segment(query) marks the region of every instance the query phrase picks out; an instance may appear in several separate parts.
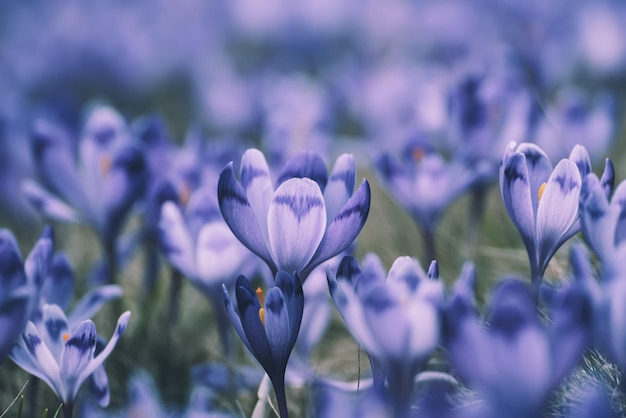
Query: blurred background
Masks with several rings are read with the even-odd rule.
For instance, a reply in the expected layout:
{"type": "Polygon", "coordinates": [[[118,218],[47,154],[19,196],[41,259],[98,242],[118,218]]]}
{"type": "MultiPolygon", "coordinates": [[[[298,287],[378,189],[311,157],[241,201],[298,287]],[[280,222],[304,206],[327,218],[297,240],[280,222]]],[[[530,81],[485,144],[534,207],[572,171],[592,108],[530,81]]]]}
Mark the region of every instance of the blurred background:
{"type": "MultiPolygon", "coordinates": [[[[21,192],[22,180],[36,177],[29,141],[34,119],[46,117],[64,126],[76,148],[89,108],[99,102],[115,107],[140,142],[139,125],[147,116],[159,119],[159,135],[174,146],[181,146],[192,136],[200,137],[211,164],[220,169],[250,146],[261,148],[272,166],[278,166],[300,149],[315,149],[331,164],[341,152],[354,153],[360,175],[373,183],[371,216],[358,240],[357,256],[376,251],[387,266],[399,255],[423,256],[420,230],[377,180],[374,162],[383,151],[400,156],[410,143],[441,154],[446,159],[490,164],[492,175],[485,180],[483,217],[469,218],[473,200],[469,192],[446,208],[436,235],[443,279],[453,281],[465,259],[476,261],[482,290],[503,273],[514,272],[527,276],[527,258],[520,239],[503,208],[497,184],[497,166],[510,140],[540,143],[554,163],[567,156],[574,144],[584,144],[598,173],[606,156],[614,158],[618,182],[624,177],[623,100],[626,89],[626,4],[616,0],[472,0],[409,1],[405,0],[192,0],[171,1],[69,0],[63,2],[4,0],[0,6],[0,223],[14,231],[23,249],[29,249],[45,222],[27,205],[21,192]]],[[[148,311],[139,311],[133,319],[139,323],[109,362],[114,407],[123,404],[130,367],[138,363],[153,374],[166,403],[181,407],[188,396],[189,366],[218,358],[214,324],[197,339],[196,319],[212,315],[206,300],[187,285],[178,328],[164,332],[159,326],[169,289],[160,284],[148,311]],[[166,339],[171,343],[166,353],[157,349],[166,339]]],[[[331,323],[328,336],[316,351],[319,373],[337,369],[346,378],[354,378],[366,364],[356,359],[358,350],[339,323],[331,323]]],[[[99,254],[97,240],[85,227],[56,224],[58,248],[68,251],[80,278],[85,277],[99,254]]],[[[136,259],[121,273],[125,306],[143,310],[132,299],[140,290],[141,262],[136,259]]],[[[7,405],[23,384],[25,378],[9,365],[0,370],[1,405],[7,405]]],[[[547,273],[558,279],[567,268],[562,249],[547,273]]]]}

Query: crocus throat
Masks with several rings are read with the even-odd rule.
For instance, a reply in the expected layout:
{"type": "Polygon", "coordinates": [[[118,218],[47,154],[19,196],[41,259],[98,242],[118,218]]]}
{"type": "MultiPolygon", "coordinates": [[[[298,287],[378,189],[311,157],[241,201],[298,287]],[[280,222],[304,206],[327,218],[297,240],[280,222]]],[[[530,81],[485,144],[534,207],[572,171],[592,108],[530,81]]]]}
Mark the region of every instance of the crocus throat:
{"type": "Polygon", "coordinates": [[[414,161],[418,162],[422,161],[425,156],[425,152],[423,148],[418,147],[412,150],[412,156],[414,160],[414,161]]]}
{"type": "Polygon", "coordinates": [[[538,203],[541,199],[543,194],[546,187],[547,182],[543,182],[540,187],[538,191],[538,203]]]}
{"type": "Polygon", "coordinates": [[[63,333],[62,338],[65,342],[67,342],[69,338],[69,334],[67,333],[63,333]]]}
{"type": "Polygon", "coordinates": [[[259,286],[256,290],[256,294],[260,303],[261,307],[259,310],[259,316],[262,324],[265,325],[265,315],[264,302],[264,298],[262,289],[259,286]]]}
{"type": "Polygon", "coordinates": [[[111,159],[111,158],[107,156],[104,156],[100,159],[99,163],[101,176],[106,176],[109,172],[112,164],[111,159]]]}
{"type": "Polygon", "coordinates": [[[191,193],[191,188],[187,182],[184,182],[179,193],[179,200],[182,206],[187,206],[188,203],[190,199],[191,193]]]}

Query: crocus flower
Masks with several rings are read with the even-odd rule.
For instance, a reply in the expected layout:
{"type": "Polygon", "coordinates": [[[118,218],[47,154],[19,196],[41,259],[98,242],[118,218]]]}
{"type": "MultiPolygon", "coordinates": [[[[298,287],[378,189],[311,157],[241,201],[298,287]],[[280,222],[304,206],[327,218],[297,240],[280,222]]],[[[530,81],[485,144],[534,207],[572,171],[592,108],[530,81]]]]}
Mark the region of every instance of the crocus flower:
{"type": "Polygon", "coordinates": [[[19,336],[23,331],[27,321],[31,315],[37,304],[39,288],[43,277],[46,273],[53,248],[53,240],[50,229],[46,228],[32,250],[25,262],[22,260],[16,240],[12,233],[6,229],[0,229],[0,362],[2,362],[19,336]]]}
{"type": "Polygon", "coordinates": [[[390,395],[394,399],[396,416],[407,415],[412,395],[414,377],[418,373],[431,352],[435,349],[439,341],[440,324],[439,309],[443,302],[443,285],[438,279],[438,269],[436,261],[432,263],[428,273],[424,272],[417,261],[410,257],[400,257],[395,261],[386,278],[384,268],[377,256],[371,254],[366,257],[362,272],[353,257],[344,257],[336,275],[329,269],[327,275],[330,291],[334,301],[349,330],[364,349],[375,361],[380,362],[390,388],[390,395]]]}
{"type": "Polygon", "coordinates": [[[232,162],[222,171],[218,184],[218,196],[220,208],[226,222],[238,239],[253,252],[263,259],[274,273],[280,270],[297,273],[304,281],[315,266],[343,251],[353,242],[363,226],[368,215],[370,203],[369,183],[365,179],[352,195],[355,181],[355,165],[352,155],[343,154],[337,160],[329,178],[324,162],[318,154],[307,152],[299,153],[285,165],[277,180],[277,188],[273,187],[268,166],[263,154],[255,149],[250,149],[242,156],[240,181],[236,180],[232,162]]]}
{"type": "MultiPolygon", "coordinates": [[[[568,159],[563,159],[553,168],[551,161],[541,148],[533,144],[525,143],[519,144],[511,143],[504,154],[500,170],[500,190],[505,207],[511,219],[522,236],[529,258],[532,283],[538,287],[542,280],[545,271],[552,257],[562,244],[580,230],[579,215],[579,202],[583,178],[592,171],[588,154],[582,146],[575,146],[568,159]]],[[[611,161],[607,160],[604,177],[604,184],[612,185],[613,170],[611,161]]]]}
{"type": "Polygon", "coordinates": [[[159,240],[162,251],[169,263],[185,276],[215,304],[215,311],[218,316],[217,321],[225,353],[230,352],[226,313],[222,308],[221,283],[232,284],[239,274],[253,275],[259,267],[258,258],[240,243],[224,221],[220,213],[214,189],[203,187],[193,193],[186,208],[182,208],[171,200],[162,205],[159,226],[159,240]]]}
{"type": "Polygon", "coordinates": [[[275,278],[276,286],[270,289],[264,298],[261,288],[254,290],[245,276],[238,276],[236,286],[236,296],[237,304],[236,309],[232,304],[226,287],[223,285],[224,301],[232,323],[237,333],[246,347],[255,357],[266,372],[274,387],[278,402],[281,418],[288,416],[285,394],[285,372],[288,360],[297,338],[301,323],[304,305],[304,298],[300,280],[296,274],[291,275],[279,270],[275,278]]]}
{"type": "Polygon", "coordinates": [[[471,187],[490,174],[489,164],[478,164],[470,166],[459,160],[447,162],[437,153],[420,143],[410,143],[404,148],[402,162],[398,161],[387,153],[383,153],[376,161],[376,169],[383,184],[387,190],[394,198],[408,213],[421,230],[425,243],[426,260],[430,261],[436,258],[435,243],[435,230],[442,215],[455,199],[459,197],[471,187]]]}
{"type": "Polygon", "coordinates": [[[110,272],[114,275],[115,265],[115,247],[117,237],[131,208],[144,191],[145,183],[145,162],[141,153],[129,141],[125,124],[120,115],[110,107],[96,107],[89,115],[83,128],[79,146],[79,160],[75,161],[65,132],[54,124],[45,120],[37,120],[34,125],[32,143],[33,156],[42,184],[25,180],[22,189],[27,199],[35,209],[48,218],[69,222],[85,223],[93,227],[101,241],[111,267],[110,272]]]}
{"type": "Polygon", "coordinates": [[[626,269],[625,259],[626,251],[626,246],[624,241],[626,224],[623,215],[626,209],[626,182],[620,182],[609,203],[607,186],[594,175],[589,175],[584,179],[580,204],[580,218],[583,233],[587,241],[602,263],[602,275],[607,280],[620,279],[626,269]]]}
{"type": "Polygon", "coordinates": [[[517,417],[540,416],[551,393],[562,379],[572,370],[589,339],[591,304],[586,294],[575,284],[561,290],[552,304],[552,327],[546,330],[538,316],[531,288],[521,280],[504,279],[493,293],[485,326],[477,317],[471,306],[472,302],[466,286],[458,286],[446,307],[446,344],[453,369],[469,386],[480,394],[486,402],[476,416],[491,417],[517,417]]]}
{"type": "MultiPolygon", "coordinates": [[[[90,320],[82,321],[75,329],[70,329],[67,319],[61,308],[56,305],[44,305],[42,321],[38,327],[29,320],[24,331],[9,355],[16,364],[29,373],[43,380],[52,389],[63,404],[64,413],[67,418],[72,416],[74,401],[83,382],[99,368],[112,351],[126,328],[130,315],[128,311],[120,316],[114,334],[103,350],[96,355],[97,334],[94,323],[90,320]]],[[[99,399],[102,406],[106,406],[109,400],[108,396],[99,399]]]]}

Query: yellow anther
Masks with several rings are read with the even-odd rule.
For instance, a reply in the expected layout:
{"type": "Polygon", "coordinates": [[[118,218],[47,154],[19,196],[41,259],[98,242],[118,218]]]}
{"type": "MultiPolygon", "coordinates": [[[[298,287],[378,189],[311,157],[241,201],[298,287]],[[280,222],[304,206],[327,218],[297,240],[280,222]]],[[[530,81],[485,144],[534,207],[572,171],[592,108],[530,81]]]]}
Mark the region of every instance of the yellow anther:
{"type": "Polygon", "coordinates": [[[109,173],[112,163],[111,158],[107,156],[103,156],[100,160],[99,164],[100,168],[100,172],[103,177],[109,173]]]}
{"type": "Polygon", "coordinates": [[[538,201],[540,201],[545,190],[546,186],[546,182],[542,183],[538,191],[538,201]]]}
{"type": "Polygon", "coordinates": [[[263,291],[260,286],[255,291],[261,307],[259,310],[259,315],[261,322],[264,327],[265,324],[265,319],[264,298],[263,291]]]}
{"type": "Polygon", "coordinates": [[[62,336],[63,340],[66,342],[67,342],[69,338],[69,334],[68,333],[64,333],[62,336]]]}
{"type": "Polygon", "coordinates": [[[183,183],[183,184],[179,193],[179,200],[182,206],[187,206],[188,202],[189,202],[191,194],[191,189],[187,183],[183,183]]]}
{"type": "Polygon", "coordinates": [[[422,161],[426,154],[423,148],[417,147],[412,151],[412,156],[415,161],[418,162],[422,161]]]}

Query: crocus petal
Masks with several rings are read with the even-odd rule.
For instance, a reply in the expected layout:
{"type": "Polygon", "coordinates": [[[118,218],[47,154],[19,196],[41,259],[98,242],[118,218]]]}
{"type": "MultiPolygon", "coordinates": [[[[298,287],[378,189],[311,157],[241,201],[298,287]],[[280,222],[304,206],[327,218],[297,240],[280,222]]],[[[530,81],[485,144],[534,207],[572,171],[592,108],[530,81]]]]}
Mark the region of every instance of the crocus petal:
{"type": "Polygon", "coordinates": [[[280,368],[286,364],[291,348],[289,345],[291,339],[290,330],[290,320],[285,300],[280,289],[273,287],[267,293],[265,307],[265,323],[264,325],[265,331],[274,362],[275,367],[280,368]]]}
{"type": "Polygon", "coordinates": [[[90,291],[81,298],[72,311],[68,318],[71,327],[91,317],[97,313],[106,302],[120,298],[123,293],[123,289],[117,285],[105,285],[90,291]]]}
{"type": "Polygon", "coordinates": [[[47,226],[24,262],[24,270],[29,281],[31,283],[39,288],[41,285],[47,272],[54,249],[54,241],[51,228],[47,226]]]}
{"type": "Polygon", "coordinates": [[[225,282],[233,280],[236,276],[244,261],[251,253],[239,242],[225,223],[221,222],[213,222],[203,226],[198,235],[196,246],[196,277],[202,281],[205,285],[214,285],[221,282],[225,282]]]}
{"type": "Polygon", "coordinates": [[[413,195],[413,183],[412,179],[408,174],[402,165],[401,165],[393,158],[387,154],[383,154],[375,163],[376,170],[382,182],[385,186],[400,204],[402,206],[406,208],[410,208],[414,207],[411,196],[413,195]]]}
{"type": "Polygon", "coordinates": [[[613,189],[615,180],[615,173],[614,166],[611,159],[607,158],[605,161],[605,167],[602,175],[600,181],[606,196],[608,198],[610,194],[613,189]]]}
{"type": "Polygon", "coordinates": [[[88,379],[88,383],[90,391],[95,398],[99,406],[104,408],[108,406],[110,402],[110,392],[109,388],[108,377],[104,368],[105,367],[100,366],[90,375],[88,379]]]}
{"type": "Polygon", "coordinates": [[[371,192],[368,181],[364,179],[359,187],[330,224],[329,224],[316,252],[305,270],[300,275],[305,279],[309,272],[321,263],[331,258],[345,250],[350,246],[363,227],[369,213],[371,192]]]}
{"type": "Polygon", "coordinates": [[[77,223],[82,221],[81,215],[68,205],[44,189],[35,182],[25,179],[22,183],[22,191],[29,204],[42,214],[48,218],[68,222],[77,223]]]}
{"type": "Polygon", "coordinates": [[[223,297],[226,310],[230,320],[238,335],[248,350],[252,353],[253,351],[242,327],[241,322],[239,315],[235,312],[234,308],[230,300],[230,296],[226,287],[223,283],[222,285],[223,297]]]}
{"type": "Polygon", "coordinates": [[[267,220],[272,258],[279,269],[290,273],[299,272],[306,266],[317,249],[323,237],[326,224],[326,214],[323,196],[317,184],[308,178],[293,178],[284,182],[275,192],[270,206],[267,220]]]}
{"type": "Polygon", "coordinates": [[[188,276],[193,276],[195,272],[194,257],[194,246],[191,236],[179,207],[175,203],[167,201],[163,204],[161,212],[161,219],[159,223],[160,243],[163,252],[167,259],[178,269],[184,274],[188,276]]]}
{"type": "Polygon", "coordinates": [[[324,189],[324,197],[326,204],[327,218],[327,222],[331,222],[351,196],[355,185],[355,164],[353,155],[349,154],[342,154],[337,159],[330,175],[329,181],[324,189]]]}
{"type": "Polygon", "coordinates": [[[62,349],[59,364],[60,371],[64,389],[62,400],[65,402],[72,402],[77,394],[79,388],[86,377],[81,378],[83,372],[93,359],[96,347],[97,337],[95,326],[91,320],[84,321],[74,330],[62,349]]]}
{"type": "Polygon", "coordinates": [[[337,276],[336,274],[338,280],[346,280],[351,283],[355,282],[356,277],[361,274],[361,269],[356,258],[352,256],[346,255],[342,259],[337,269],[337,276]]]}
{"type": "Polygon", "coordinates": [[[64,313],[60,307],[56,305],[45,305],[42,309],[42,331],[41,335],[44,342],[55,358],[59,359],[65,343],[64,337],[68,337],[69,326],[68,321],[64,313]]]}
{"type": "Polygon", "coordinates": [[[238,239],[248,248],[260,257],[267,263],[271,270],[275,271],[276,267],[268,251],[262,229],[256,216],[255,211],[252,207],[241,184],[236,180],[233,169],[232,162],[221,172],[218,183],[218,198],[221,211],[225,221],[238,239]]]}
{"type": "Polygon", "coordinates": [[[501,182],[503,202],[508,213],[521,235],[530,256],[536,253],[535,240],[535,215],[533,211],[533,205],[531,197],[531,190],[529,174],[525,155],[520,153],[515,153],[506,161],[501,182]]]}
{"type": "Polygon", "coordinates": [[[75,279],[73,270],[68,257],[65,253],[60,253],[55,254],[47,271],[47,273],[42,285],[41,292],[41,298],[46,303],[59,305],[62,309],[66,309],[71,301],[74,290],[74,285],[75,279]]]}
{"type": "Polygon", "coordinates": [[[542,149],[536,145],[531,143],[522,143],[517,148],[517,152],[524,154],[526,163],[531,194],[533,212],[536,214],[539,200],[538,193],[541,186],[544,182],[547,182],[553,170],[553,166],[548,157],[542,149]]]}
{"type": "Polygon", "coordinates": [[[622,181],[618,186],[613,195],[611,201],[610,208],[611,214],[609,215],[615,219],[615,224],[607,227],[608,231],[614,231],[614,237],[613,237],[607,241],[611,243],[616,247],[623,248],[623,244],[626,237],[626,182],[622,181]]]}
{"type": "MultiPolygon", "coordinates": [[[[610,206],[599,181],[595,175],[589,175],[584,179],[580,204],[580,217],[582,229],[586,239],[590,246],[604,262],[609,262],[614,253],[615,239],[615,231],[617,227],[619,212],[619,208],[613,205],[610,206]]],[[[622,188],[619,186],[616,192],[622,190],[626,191],[626,187],[622,188]]]]}
{"type": "Polygon", "coordinates": [[[301,325],[303,315],[304,303],[304,294],[300,279],[297,274],[291,275],[283,271],[279,271],[276,276],[275,280],[275,284],[281,291],[286,303],[288,312],[290,332],[290,338],[288,344],[292,348],[298,335],[298,331],[301,325]]]}
{"type": "Polygon", "coordinates": [[[568,160],[562,160],[555,168],[547,183],[538,208],[537,219],[537,242],[539,246],[539,260],[549,260],[563,242],[563,237],[578,217],[579,198],[582,184],[580,174],[575,164],[568,160]]]}
{"type": "Polygon", "coordinates": [[[59,368],[57,361],[43,342],[35,326],[32,322],[28,321],[25,329],[10,353],[9,356],[15,363],[27,372],[38,377],[47,383],[58,396],[62,397],[62,392],[59,368]]]}
{"type": "Polygon", "coordinates": [[[363,305],[355,293],[351,283],[344,280],[337,280],[332,272],[333,271],[327,270],[327,278],[331,295],[339,312],[347,326],[348,330],[354,337],[358,343],[364,347],[368,354],[375,357],[382,354],[379,345],[379,341],[373,336],[364,316],[363,305]]]}
{"type": "Polygon", "coordinates": [[[105,347],[88,365],[83,371],[79,380],[83,381],[100,366],[101,366],[104,361],[109,356],[127,327],[131,315],[131,311],[125,311],[119,318],[113,335],[105,347]]]}
{"type": "Polygon", "coordinates": [[[411,257],[405,256],[396,259],[389,270],[387,278],[388,285],[392,287],[397,294],[409,294],[414,292],[420,282],[427,279],[425,274],[417,260],[411,257]]]}
{"type": "Polygon", "coordinates": [[[588,153],[584,146],[577,144],[573,148],[568,158],[571,161],[575,163],[577,167],[582,178],[584,178],[587,174],[591,173],[592,167],[590,158],[588,153]]]}
{"type": "Polygon", "coordinates": [[[242,155],[240,174],[240,181],[246,197],[253,211],[264,238],[265,242],[269,242],[267,223],[267,217],[272,196],[274,191],[268,165],[262,152],[256,149],[249,149],[242,155]]]}
{"type": "Polygon", "coordinates": [[[88,212],[89,208],[86,197],[83,192],[83,188],[76,171],[76,165],[70,149],[71,141],[62,129],[43,119],[37,119],[34,124],[32,134],[32,148],[35,166],[42,181],[55,193],[83,213],[88,212]]]}
{"type": "Polygon", "coordinates": [[[0,305],[0,362],[4,359],[5,355],[9,352],[22,332],[28,316],[28,310],[30,293],[26,287],[24,287],[25,292],[19,292],[15,291],[9,296],[3,296],[0,305]]]}
{"type": "Polygon", "coordinates": [[[401,305],[385,286],[383,285],[369,291],[371,292],[362,300],[365,322],[375,335],[381,350],[384,354],[384,358],[396,361],[410,361],[407,357],[410,353],[408,352],[409,346],[410,330],[405,310],[401,305]]]}
{"type": "Polygon", "coordinates": [[[247,338],[252,353],[269,375],[274,369],[273,356],[264,327],[261,321],[259,313],[260,306],[256,297],[251,290],[243,286],[236,286],[236,295],[240,319],[244,333],[247,338]]]}
{"type": "Polygon", "coordinates": [[[193,192],[189,200],[184,217],[189,230],[196,240],[199,232],[203,225],[214,222],[224,222],[220,211],[215,188],[207,187],[202,187],[193,192]]]}
{"type": "Polygon", "coordinates": [[[326,165],[322,157],[318,153],[311,151],[301,151],[292,157],[283,167],[279,175],[276,183],[278,187],[288,180],[294,178],[308,178],[316,182],[321,190],[325,189],[328,179],[328,174],[326,165]]]}

